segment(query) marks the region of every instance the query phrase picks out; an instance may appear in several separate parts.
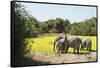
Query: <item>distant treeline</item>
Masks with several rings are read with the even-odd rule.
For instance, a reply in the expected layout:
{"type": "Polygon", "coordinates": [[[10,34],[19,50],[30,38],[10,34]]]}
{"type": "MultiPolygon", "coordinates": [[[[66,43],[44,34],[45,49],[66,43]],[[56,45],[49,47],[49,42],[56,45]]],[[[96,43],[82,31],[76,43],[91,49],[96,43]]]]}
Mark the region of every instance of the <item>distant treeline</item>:
{"type": "Polygon", "coordinates": [[[65,32],[70,34],[79,35],[95,36],[96,34],[96,18],[94,17],[90,18],[92,19],[88,19],[81,22],[76,22],[71,24],[71,23],[67,18],[66,20],[59,18],[54,19],[50,19],[46,21],[40,23],[37,25],[41,27],[38,28],[40,28],[40,32],[43,33],[56,33],[65,32]]]}
{"type": "Polygon", "coordinates": [[[96,34],[96,19],[97,21],[96,17],[93,17],[90,19],[85,20],[80,22],[76,22],[71,24],[71,23],[67,18],[66,20],[59,18],[54,19],[50,19],[46,21],[42,22],[38,21],[37,19],[32,16],[30,17],[29,15],[29,17],[26,22],[25,24],[24,22],[25,26],[26,31],[25,29],[27,36],[34,36],[38,34],[45,33],[59,33],[64,32],[75,35],[80,35],[91,36],[95,36],[96,34]]]}
{"type": "MultiPolygon", "coordinates": [[[[95,36],[96,34],[96,19],[97,18],[93,17],[90,19],[85,20],[81,22],[76,22],[72,24],[70,22],[67,18],[66,20],[60,18],[52,19],[46,20],[48,21],[40,22],[38,21],[33,17],[30,23],[27,23],[27,27],[25,28],[29,28],[29,32],[28,30],[29,33],[27,34],[33,35],[34,33],[38,34],[36,33],[58,33],[65,32],[70,34],[79,35],[80,35],[95,36]],[[31,26],[28,25],[32,24],[31,25],[31,26]]],[[[30,19],[29,20],[30,22],[30,19]]]]}
{"type": "Polygon", "coordinates": [[[15,46],[16,46],[14,50],[16,51],[14,51],[16,54],[15,53],[16,57],[21,57],[18,55],[23,55],[25,51],[26,52],[28,51],[23,50],[25,46],[22,46],[26,44],[24,43],[23,43],[26,37],[35,37],[40,34],[45,33],[57,33],[64,32],[75,35],[84,35],[93,36],[97,35],[96,28],[97,18],[95,17],[91,17],[93,18],[89,19],[79,22],[71,23],[66,17],[66,20],[59,18],[54,19],[50,19],[46,21],[42,22],[38,20],[33,16],[31,15],[26,11],[24,6],[22,5],[20,4],[22,3],[15,2],[17,3],[13,3],[15,8],[14,9],[14,14],[13,12],[14,18],[13,17],[14,21],[15,22],[11,22],[16,24],[14,25],[15,29],[14,27],[15,32],[14,30],[15,34],[15,46]]]}

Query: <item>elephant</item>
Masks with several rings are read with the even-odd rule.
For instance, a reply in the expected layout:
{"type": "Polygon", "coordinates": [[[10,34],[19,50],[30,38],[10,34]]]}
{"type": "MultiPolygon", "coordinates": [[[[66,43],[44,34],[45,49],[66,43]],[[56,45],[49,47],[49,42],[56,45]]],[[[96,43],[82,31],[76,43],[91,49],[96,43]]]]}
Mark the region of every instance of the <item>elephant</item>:
{"type": "Polygon", "coordinates": [[[54,41],[54,45],[53,49],[55,52],[57,49],[57,53],[62,53],[60,54],[65,53],[65,49],[68,42],[67,43],[67,38],[65,34],[59,34],[58,36],[54,41]],[[56,46],[56,50],[55,49],[56,46]]]}
{"type": "Polygon", "coordinates": [[[81,39],[79,37],[75,36],[67,36],[63,34],[61,35],[60,35],[55,39],[54,44],[54,50],[55,52],[55,47],[56,45],[57,52],[62,53],[68,53],[69,46],[70,48],[71,46],[74,50],[74,53],[76,53],[76,49],[78,54],[79,52],[81,41],[81,39]],[[65,39],[64,40],[64,38],[65,38],[65,39]]]}
{"type": "Polygon", "coordinates": [[[92,46],[92,42],[91,39],[87,38],[81,38],[82,44],[81,49],[87,48],[86,49],[88,50],[86,51],[91,51],[92,46]]]}
{"type": "Polygon", "coordinates": [[[82,45],[81,39],[77,36],[67,36],[68,44],[66,48],[66,54],[68,51],[69,47],[73,48],[74,52],[72,53],[76,54],[77,53],[78,54],[80,49],[81,43],[82,45]],[[76,53],[76,51],[77,51],[77,52],[76,53]]]}
{"type": "MultiPolygon", "coordinates": [[[[68,42],[67,43],[67,38],[65,37],[61,39],[60,39],[56,42],[56,46],[57,52],[58,54],[62,54],[65,53],[66,49],[66,46],[68,42]]],[[[55,48],[54,47],[54,49],[55,49],[55,48]]]]}

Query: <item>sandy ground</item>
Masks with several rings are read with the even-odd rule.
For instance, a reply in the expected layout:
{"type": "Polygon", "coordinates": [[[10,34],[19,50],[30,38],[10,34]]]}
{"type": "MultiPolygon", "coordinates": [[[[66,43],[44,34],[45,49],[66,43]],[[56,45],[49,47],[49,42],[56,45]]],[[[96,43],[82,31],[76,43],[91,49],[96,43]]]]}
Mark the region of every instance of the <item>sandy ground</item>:
{"type": "Polygon", "coordinates": [[[70,54],[72,53],[64,54],[60,54],[60,56],[56,54],[40,53],[34,53],[26,56],[33,58],[32,59],[34,60],[47,63],[54,64],[68,63],[81,62],[85,62],[96,61],[96,52],[92,52],[89,54],[70,54]]]}

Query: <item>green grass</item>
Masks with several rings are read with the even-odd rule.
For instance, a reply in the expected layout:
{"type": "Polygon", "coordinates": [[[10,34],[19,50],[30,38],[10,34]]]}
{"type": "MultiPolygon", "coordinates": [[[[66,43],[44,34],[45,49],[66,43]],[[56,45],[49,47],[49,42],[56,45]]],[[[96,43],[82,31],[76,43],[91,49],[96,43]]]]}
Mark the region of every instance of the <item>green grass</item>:
{"type": "MultiPolygon", "coordinates": [[[[27,49],[29,49],[31,53],[32,52],[41,52],[54,53],[53,48],[53,42],[55,39],[57,35],[53,34],[49,35],[46,35],[40,36],[36,38],[27,38],[26,37],[25,42],[27,42],[27,49]]],[[[78,37],[85,38],[90,38],[92,41],[92,50],[96,50],[96,44],[97,46],[96,41],[96,36],[80,36],[78,37]]],[[[87,50],[82,50],[79,52],[86,53],[87,53],[87,50]]],[[[73,52],[73,49],[71,48],[69,48],[69,52],[73,52]]]]}

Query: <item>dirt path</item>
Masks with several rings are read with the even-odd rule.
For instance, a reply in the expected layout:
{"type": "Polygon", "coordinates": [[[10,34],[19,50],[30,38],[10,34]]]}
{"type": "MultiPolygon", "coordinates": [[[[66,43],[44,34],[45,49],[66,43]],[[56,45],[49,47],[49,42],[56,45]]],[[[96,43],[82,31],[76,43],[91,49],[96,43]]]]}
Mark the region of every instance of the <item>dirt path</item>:
{"type": "Polygon", "coordinates": [[[34,60],[42,62],[45,62],[46,64],[46,62],[51,64],[55,64],[66,63],[81,62],[87,62],[92,61],[96,61],[96,52],[92,52],[91,54],[61,54],[59,57],[57,54],[53,54],[41,53],[35,53],[30,55],[30,57],[34,60]]]}

